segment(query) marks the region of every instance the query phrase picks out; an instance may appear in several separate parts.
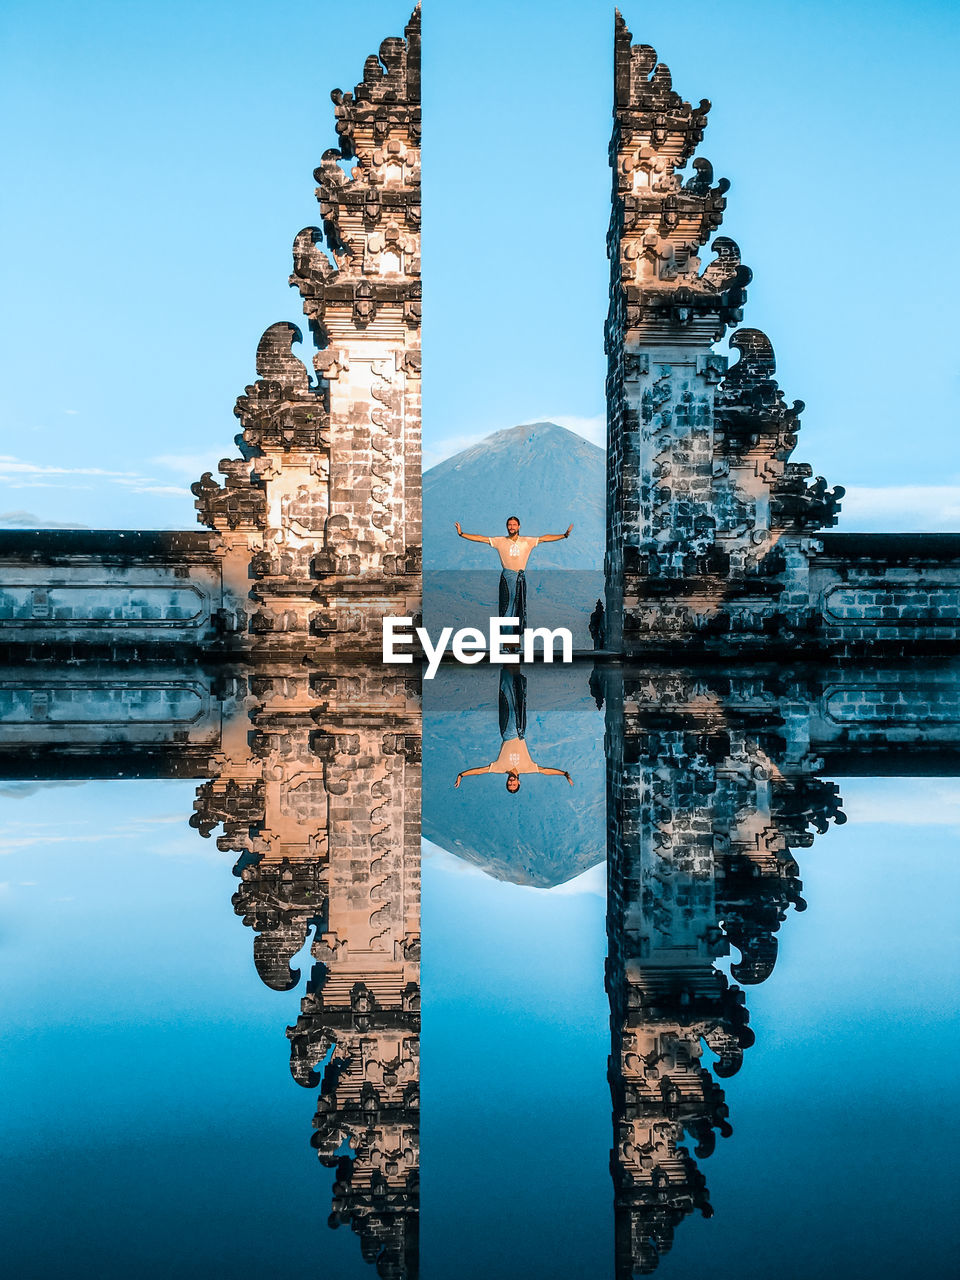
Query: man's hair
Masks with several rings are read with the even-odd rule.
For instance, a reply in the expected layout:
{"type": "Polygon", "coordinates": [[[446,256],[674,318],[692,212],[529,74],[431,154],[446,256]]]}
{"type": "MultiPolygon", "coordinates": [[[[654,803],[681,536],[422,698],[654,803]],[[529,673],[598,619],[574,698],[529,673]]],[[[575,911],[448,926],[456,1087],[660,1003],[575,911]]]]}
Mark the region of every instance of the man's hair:
{"type": "Polygon", "coordinates": [[[508,525],[510,521],[515,521],[518,525],[522,524],[518,516],[508,516],[506,522],[508,525]]]}

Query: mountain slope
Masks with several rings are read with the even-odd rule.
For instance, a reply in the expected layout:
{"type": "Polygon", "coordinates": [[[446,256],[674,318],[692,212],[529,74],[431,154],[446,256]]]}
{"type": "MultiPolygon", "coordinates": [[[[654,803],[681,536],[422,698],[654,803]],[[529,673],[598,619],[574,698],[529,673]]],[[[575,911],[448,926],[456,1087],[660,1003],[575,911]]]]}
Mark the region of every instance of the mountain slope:
{"type": "Polygon", "coordinates": [[[496,569],[500,566],[493,550],[456,537],[454,522],[459,520],[466,532],[494,535],[504,534],[506,517],[515,515],[521,520],[521,534],[562,533],[571,522],[576,526],[569,540],[537,548],[530,559],[530,570],[601,568],[604,548],[605,451],[557,424],[543,421],[502,430],[426,471],[423,478],[423,536],[425,569],[496,569]]]}

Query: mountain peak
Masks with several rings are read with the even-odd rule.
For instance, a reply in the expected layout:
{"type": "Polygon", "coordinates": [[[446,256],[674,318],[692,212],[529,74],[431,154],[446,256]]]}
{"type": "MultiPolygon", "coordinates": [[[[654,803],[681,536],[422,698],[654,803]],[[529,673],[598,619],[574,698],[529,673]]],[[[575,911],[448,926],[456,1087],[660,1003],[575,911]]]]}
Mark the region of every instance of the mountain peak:
{"type": "Polygon", "coordinates": [[[425,567],[440,569],[495,567],[485,561],[482,547],[457,539],[452,525],[459,520],[467,532],[489,535],[502,534],[507,516],[517,514],[524,533],[561,533],[572,522],[576,527],[570,541],[537,548],[538,568],[593,568],[603,563],[605,470],[603,449],[555,422],[541,421],[501,429],[424,472],[423,480],[425,567]]]}
{"type": "Polygon", "coordinates": [[[589,441],[559,424],[546,420],[517,425],[499,430],[437,464],[425,472],[423,480],[461,468],[465,463],[505,451],[522,449],[532,446],[545,450],[574,451],[581,457],[585,451],[587,456],[602,458],[604,452],[589,441]]]}

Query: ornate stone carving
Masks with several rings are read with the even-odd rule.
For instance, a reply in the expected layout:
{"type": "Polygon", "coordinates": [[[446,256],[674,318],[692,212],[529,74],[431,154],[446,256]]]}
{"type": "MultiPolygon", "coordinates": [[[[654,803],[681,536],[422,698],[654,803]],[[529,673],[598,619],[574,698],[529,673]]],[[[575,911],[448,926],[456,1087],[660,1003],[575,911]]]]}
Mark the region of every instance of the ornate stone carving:
{"type": "Polygon", "coordinates": [[[636,671],[629,668],[605,673],[608,787],[608,980],[613,1038],[610,1066],[615,1138],[612,1164],[616,1213],[617,1276],[649,1275],[672,1244],[674,1228],[691,1212],[711,1213],[705,1178],[696,1163],[713,1152],[716,1135],[732,1133],[723,1092],[714,1079],[734,1076],[753,1041],[743,991],[733,983],[755,984],[769,977],[776,962],[778,930],[790,906],[804,910],[798,867],[791,852],[843,818],[836,787],[812,775],[824,764],[809,752],[810,720],[797,710],[815,701],[815,690],[783,683],[778,689],[743,672],[712,679],[688,672],[636,671]],[[733,947],[741,954],[731,967],[732,983],[713,964],[733,947]],[[704,1044],[717,1055],[712,1074],[700,1064],[704,1044]],[[693,1154],[684,1145],[686,1134],[696,1141],[693,1154]]]}
{"type": "Polygon", "coordinates": [[[292,1074],[303,1086],[320,1089],[312,1141],[323,1164],[336,1168],[331,1225],[348,1221],[359,1234],[364,1255],[385,1276],[412,1280],[417,1271],[419,1100],[420,711],[418,681],[377,667],[326,663],[321,671],[290,661],[249,667],[240,711],[226,729],[217,775],[199,788],[192,824],[206,837],[220,824],[219,848],[239,852],[234,910],[255,933],[254,962],[263,982],[279,991],[293,990],[301,976],[291,963],[312,930],[314,964],[296,1025],[289,1029],[292,1074]]]}
{"type": "Polygon", "coordinates": [[[310,634],[336,636],[340,649],[368,650],[379,646],[381,615],[420,613],[420,108],[419,85],[420,15],[416,9],[402,39],[391,38],[365,63],[363,79],[353,93],[333,92],[339,149],[325,152],[316,174],[323,229],[307,227],[294,238],[292,284],[299,290],[315,348],[313,377],[290,348],[304,339],[294,324],[275,324],[264,333],[257,352],[257,379],[237,401],[242,459],[222,462],[223,486],[206,474],[194,487],[200,520],[220,532],[226,584],[243,606],[239,644],[267,654],[303,645],[310,634]],[[341,162],[355,161],[348,176],[341,162]]]}
{"type": "Polygon", "coordinates": [[[751,276],[734,241],[721,235],[712,242],[713,257],[704,266],[701,251],[721,223],[729,182],[714,179],[710,161],[697,157],[686,180],[683,173],[703,135],[710,104],[704,99],[696,109],[673,90],[670,73],[649,46],[634,46],[622,17],[616,14],[614,126],[610,154],[615,176],[608,246],[611,268],[610,307],[606,330],[608,422],[607,644],[628,650],[667,646],[680,637],[724,651],[789,639],[816,626],[809,595],[809,553],[803,537],[835,522],[842,489],[828,490],[822,478],[809,485],[810,467],[790,462],[802,403],[788,409],[774,379],[773,351],[766,337],[755,330],[739,330],[730,341],[742,354],[731,370],[711,346],[740,320],[751,276]]]}

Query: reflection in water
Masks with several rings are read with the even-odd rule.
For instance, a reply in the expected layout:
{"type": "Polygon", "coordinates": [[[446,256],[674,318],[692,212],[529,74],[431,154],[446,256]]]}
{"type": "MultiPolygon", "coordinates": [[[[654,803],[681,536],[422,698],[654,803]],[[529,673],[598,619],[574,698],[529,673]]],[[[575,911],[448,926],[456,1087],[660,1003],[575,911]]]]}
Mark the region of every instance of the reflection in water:
{"type": "Polygon", "coordinates": [[[336,1169],[331,1225],[348,1224],[359,1234],[364,1258],[389,1280],[416,1277],[419,1194],[420,716],[417,682],[372,669],[353,668],[310,676],[261,670],[250,681],[246,709],[227,730],[218,774],[199,788],[192,824],[205,836],[222,823],[218,847],[241,854],[234,870],[242,882],[232,902],[238,915],[255,930],[254,957],[261,979],[276,990],[291,990],[301,976],[291,965],[312,927],[314,965],[296,1024],[288,1029],[293,1077],[306,1088],[320,1088],[312,1141],[323,1164],[336,1169]]]}
{"type": "Polygon", "coordinates": [[[561,884],[604,861],[604,771],[602,753],[602,721],[580,667],[538,664],[522,668],[526,683],[524,736],[534,757],[562,767],[576,780],[573,788],[556,779],[532,779],[521,787],[521,802],[505,793],[503,780],[465,781],[458,791],[452,789],[458,772],[496,759],[503,745],[498,711],[502,668],[442,666],[434,680],[424,682],[424,773],[423,834],[426,839],[500,880],[546,888],[561,884]]]}
{"type": "MultiPolygon", "coordinates": [[[[606,708],[608,915],[607,989],[611,1014],[612,1051],[609,1062],[614,1128],[611,1170],[614,1186],[616,1275],[625,1278],[654,1272],[673,1243],[675,1229],[691,1212],[712,1213],[702,1162],[731,1131],[727,1101],[718,1081],[734,1076],[754,1039],[742,988],[769,979],[776,964],[779,929],[790,907],[805,910],[794,852],[844,820],[838,786],[820,776],[829,766],[845,773],[956,771],[960,733],[955,674],[948,664],[923,668],[826,669],[795,673],[642,670],[613,666],[592,671],[588,689],[606,708]],[[727,974],[716,964],[734,948],[739,954],[727,974]],[[714,1059],[711,1072],[703,1062],[704,1045],[714,1059]]],[[[519,732],[521,676],[500,673],[501,736],[519,732]]],[[[452,685],[450,705],[431,708],[428,741],[443,733],[444,719],[460,723],[460,698],[452,685]]],[[[427,806],[425,820],[438,822],[427,806]]]]}
{"type": "Polygon", "coordinates": [[[735,1075],[753,1039],[743,993],[713,963],[735,946],[742,957],[730,967],[734,980],[759,984],[773,971],[777,952],[776,934],[789,906],[804,909],[792,847],[809,844],[808,824],[824,832],[830,819],[843,821],[835,786],[804,775],[804,760],[788,761],[777,717],[759,708],[754,720],[731,719],[721,697],[690,675],[626,675],[608,678],[608,987],[613,1041],[610,1068],[615,1134],[612,1168],[615,1190],[617,1274],[623,1277],[651,1273],[671,1246],[676,1225],[693,1210],[711,1215],[705,1178],[695,1161],[712,1154],[717,1134],[731,1134],[724,1093],[701,1063],[703,1044],[715,1054],[714,1074],[721,1079],[735,1075]],[[693,1157],[682,1144],[685,1132],[696,1141],[693,1157]]]}
{"type": "Polygon", "coordinates": [[[486,765],[467,769],[458,774],[455,785],[458,789],[463,778],[484,774],[506,774],[506,790],[512,794],[519,792],[521,784],[520,774],[534,774],[562,776],[572,785],[570,774],[562,769],[540,765],[533,761],[526,743],[526,712],[527,680],[525,674],[505,664],[501,669],[499,688],[499,727],[502,744],[498,757],[486,765]]]}
{"type": "MultiPolygon", "coordinates": [[[[534,724],[550,750],[578,760],[585,796],[598,769],[584,748],[601,726],[594,699],[604,700],[608,876],[607,991],[610,1003],[616,1275],[623,1278],[656,1270],[686,1215],[712,1212],[701,1162],[731,1130],[722,1081],[735,1075],[753,1038],[742,987],[764,982],[775,969],[779,929],[789,909],[804,910],[795,851],[843,819],[837,786],[823,774],[957,773],[960,712],[951,665],[727,673],[608,666],[445,671],[429,690],[427,749],[473,741],[480,726],[512,752],[534,724]],[[734,949],[729,978],[717,964],[734,949]]],[[[385,668],[281,661],[209,670],[76,668],[20,673],[22,687],[0,720],[0,767],[7,777],[200,776],[192,825],[236,857],[235,912],[252,931],[255,968],[266,986],[285,993],[302,981],[297,957],[310,936],[313,965],[290,1038],[292,1077],[318,1094],[312,1141],[322,1163],[334,1169],[331,1223],[349,1223],[360,1238],[363,1256],[387,1278],[414,1278],[418,1271],[420,951],[420,690],[417,678],[385,668]]],[[[553,856],[567,821],[570,790],[547,783],[504,801],[531,849],[540,840],[553,856]]],[[[449,756],[439,752],[424,822],[437,831],[470,787],[451,802],[449,756]]],[[[507,847],[491,873],[529,883],[527,852],[514,867],[507,847]]],[[[510,842],[485,809],[465,807],[470,822],[510,842]]],[[[572,877],[582,868],[572,857],[549,865],[548,884],[572,877]]],[[[600,810],[580,805],[577,812],[600,827],[600,810]]]]}

